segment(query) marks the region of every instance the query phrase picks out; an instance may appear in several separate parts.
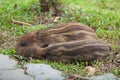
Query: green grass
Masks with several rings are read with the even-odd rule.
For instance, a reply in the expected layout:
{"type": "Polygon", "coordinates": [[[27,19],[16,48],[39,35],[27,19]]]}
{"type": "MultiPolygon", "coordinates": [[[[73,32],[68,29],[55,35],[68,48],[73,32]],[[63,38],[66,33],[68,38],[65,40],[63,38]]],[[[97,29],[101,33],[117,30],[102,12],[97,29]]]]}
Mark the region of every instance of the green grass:
{"type": "MultiPolygon", "coordinates": [[[[64,12],[58,21],[60,23],[65,23],[73,21],[82,23],[87,25],[95,29],[97,34],[99,38],[106,41],[110,44],[112,48],[112,52],[115,53],[120,54],[120,46],[118,42],[120,41],[120,9],[119,4],[120,6],[120,1],[118,0],[68,0],[64,1],[65,6],[66,5],[69,5],[69,7],[65,7],[64,10],[64,12]]],[[[2,35],[2,37],[0,37],[0,45],[1,45],[0,52],[8,55],[12,55],[15,54],[14,47],[15,43],[20,36],[27,32],[28,32],[40,29],[41,30],[46,28],[46,26],[51,26],[55,25],[53,23],[45,24],[39,24],[38,17],[42,14],[43,14],[40,10],[38,0],[6,0],[8,1],[1,0],[0,2],[0,36],[2,35]],[[32,26],[23,26],[15,24],[14,24],[10,21],[13,19],[30,23],[35,24],[32,26]],[[5,33],[3,36],[1,33],[5,33]]],[[[85,66],[89,66],[87,62],[79,62],[75,64],[67,64],[67,65],[60,63],[47,61],[45,60],[33,60],[29,62],[40,63],[50,64],[53,67],[67,73],[76,74],[80,74],[86,76],[84,69],[85,66]]],[[[119,67],[115,66],[114,69],[112,69],[105,72],[112,72],[119,75],[119,67]]],[[[103,62],[93,62],[92,66],[96,67],[97,68],[101,68],[101,65],[105,63],[103,62]]],[[[52,18],[51,13],[46,13],[46,18],[50,19],[52,18]]],[[[99,74],[101,74],[101,72],[96,73],[99,74]]]]}

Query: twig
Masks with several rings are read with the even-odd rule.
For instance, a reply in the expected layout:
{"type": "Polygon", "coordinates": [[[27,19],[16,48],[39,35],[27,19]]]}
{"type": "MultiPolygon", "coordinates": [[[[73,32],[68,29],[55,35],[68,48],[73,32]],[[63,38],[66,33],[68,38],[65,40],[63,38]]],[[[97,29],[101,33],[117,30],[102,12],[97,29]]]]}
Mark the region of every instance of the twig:
{"type": "Polygon", "coordinates": [[[32,24],[20,21],[12,19],[12,22],[15,24],[23,25],[32,26],[32,24]]]}

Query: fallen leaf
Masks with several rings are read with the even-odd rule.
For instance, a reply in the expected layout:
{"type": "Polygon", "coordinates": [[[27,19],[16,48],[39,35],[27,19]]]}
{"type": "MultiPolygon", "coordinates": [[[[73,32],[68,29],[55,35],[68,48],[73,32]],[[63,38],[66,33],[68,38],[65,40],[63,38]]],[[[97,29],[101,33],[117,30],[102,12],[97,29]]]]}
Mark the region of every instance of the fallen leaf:
{"type": "Polygon", "coordinates": [[[86,73],[90,76],[94,75],[96,71],[96,68],[95,68],[91,66],[87,66],[86,68],[85,66],[85,71],[89,71],[86,73]]]}
{"type": "Polygon", "coordinates": [[[57,16],[57,18],[56,16],[53,22],[55,22],[55,23],[59,21],[57,20],[61,17],[57,16]]]}

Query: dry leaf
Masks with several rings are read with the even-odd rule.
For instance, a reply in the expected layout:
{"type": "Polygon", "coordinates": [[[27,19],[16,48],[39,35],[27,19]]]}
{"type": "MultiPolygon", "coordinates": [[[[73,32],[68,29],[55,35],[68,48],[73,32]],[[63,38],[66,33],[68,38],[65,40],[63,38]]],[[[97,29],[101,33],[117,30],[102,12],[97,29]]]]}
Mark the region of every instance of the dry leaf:
{"type": "Polygon", "coordinates": [[[95,74],[96,70],[96,68],[89,66],[85,67],[85,70],[89,72],[87,72],[89,76],[91,76],[95,74]]]}
{"type": "Polygon", "coordinates": [[[53,22],[55,22],[55,23],[59,21],[57,20],[61,17],[57,16],[57,18],[56,16],[53,22]]]}

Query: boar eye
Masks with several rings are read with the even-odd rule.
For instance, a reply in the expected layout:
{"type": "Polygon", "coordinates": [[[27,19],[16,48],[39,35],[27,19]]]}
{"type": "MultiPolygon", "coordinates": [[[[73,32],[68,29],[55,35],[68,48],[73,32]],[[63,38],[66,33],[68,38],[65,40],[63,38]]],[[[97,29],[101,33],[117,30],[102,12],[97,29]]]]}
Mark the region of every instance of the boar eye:
{"type": "Polygon", "coordinates": [[[49,45],[44,43],[40,45],[42,46],[41,47],[43,48],[48,46],[49,45]]]}
{"type": "Polygon", "coordinates": [[[21,47],[23,47],[27,45],[26,43],[21,43],[21,47]]]}

